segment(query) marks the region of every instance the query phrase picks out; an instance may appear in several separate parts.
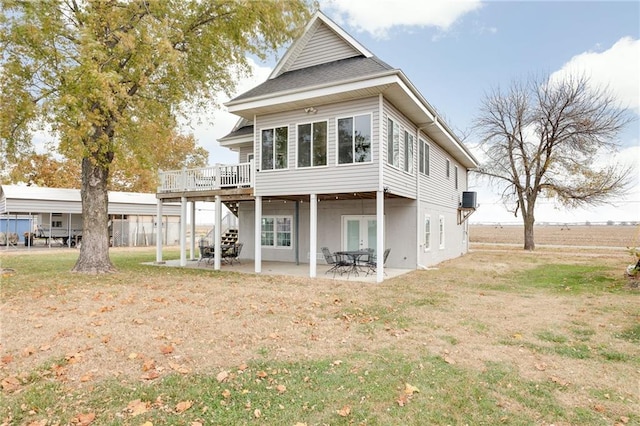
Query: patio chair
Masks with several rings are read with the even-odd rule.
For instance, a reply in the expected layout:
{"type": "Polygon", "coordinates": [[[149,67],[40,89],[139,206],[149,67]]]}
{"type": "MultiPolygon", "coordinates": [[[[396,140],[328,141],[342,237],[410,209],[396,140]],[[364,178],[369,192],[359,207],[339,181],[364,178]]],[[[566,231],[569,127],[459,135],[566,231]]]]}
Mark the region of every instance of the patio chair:
{"type": "MultiPolygon", "coordinates": [[[[376,273],[377,269],[377,257],[372,255],[370,255],[368,260],[366,263],[367,271],[366,275],[372,274],[376,273]]],[[[383,266],[385,265],[390,252],[389,248],[384,251],[383,256],[383,266]]]]}
{"type": "Polygon", "coordinates": [[[244,243],[236,243],[231,246],[223,252],[222,258],[228,263],[232,266],[234,261],[240,263],[239,257],[244,243]]]}
{"type": "Polygon", "coordinates": [[[203,238],[199,240],[199,245],[200,257],[198,261],[198,266],[203,259],[207,264],[210,260],[214,258],[214,250],[208,245],[208,241],[203,238]]]}
{"type": "Polygon", "coordinates": [[[321,249],[324,257],[327,264],[332,266],[325,273],[333,272],[334,278],[336,273],[340,273],[340,275],[347,271],[347,268],[351,268],[352,264],[345,260],[341,256],[333,254],[330,251],[327,247],[322,247],[321,249]]]}

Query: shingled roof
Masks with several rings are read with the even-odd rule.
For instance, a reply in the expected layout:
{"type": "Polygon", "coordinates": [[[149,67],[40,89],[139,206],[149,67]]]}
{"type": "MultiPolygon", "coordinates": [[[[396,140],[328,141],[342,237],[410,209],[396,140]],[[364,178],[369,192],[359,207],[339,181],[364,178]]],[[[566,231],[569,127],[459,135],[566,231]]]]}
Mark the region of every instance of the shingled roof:
{"type": "Polygon", "coordinates": [[[357,56],[354,57],[287,72],[265,82],[231,100],[231,102],[274,94],[279,92],[299,89],[307,87],[339,82],[342,81],[374,75],[395,69],[383,61],[376,57],[372,57],[357,56]]]}

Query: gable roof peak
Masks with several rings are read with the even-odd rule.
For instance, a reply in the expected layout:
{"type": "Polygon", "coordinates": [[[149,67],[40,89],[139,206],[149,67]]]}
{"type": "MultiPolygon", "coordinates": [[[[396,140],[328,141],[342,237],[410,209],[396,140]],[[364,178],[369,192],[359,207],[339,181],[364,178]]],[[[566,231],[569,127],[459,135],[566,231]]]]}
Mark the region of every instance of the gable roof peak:
{"type": "Polygon", "coordinates": [[[320,26],[324,26],[348,48],[352,50],[354,55],[361,55],[367,58],[375,56],[359,42],[333,21],[321,11],[317,10],[307,24],[301,36],[290,46],[285,54],[280,60],[268,78],[273,79],[290,70],[309,42],[320,26]]]}

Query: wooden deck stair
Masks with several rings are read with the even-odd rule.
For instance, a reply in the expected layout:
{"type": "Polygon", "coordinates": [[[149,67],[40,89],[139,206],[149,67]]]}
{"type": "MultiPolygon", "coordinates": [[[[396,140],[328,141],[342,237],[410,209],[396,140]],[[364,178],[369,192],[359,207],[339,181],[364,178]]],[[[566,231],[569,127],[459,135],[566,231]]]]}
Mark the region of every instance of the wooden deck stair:
{"type": "Polygon", "coordinates": [[[237,243],[238,239],[238,230],[236,229],[228,229],[221,237],[221,245],[232,245],[237,243]]]}

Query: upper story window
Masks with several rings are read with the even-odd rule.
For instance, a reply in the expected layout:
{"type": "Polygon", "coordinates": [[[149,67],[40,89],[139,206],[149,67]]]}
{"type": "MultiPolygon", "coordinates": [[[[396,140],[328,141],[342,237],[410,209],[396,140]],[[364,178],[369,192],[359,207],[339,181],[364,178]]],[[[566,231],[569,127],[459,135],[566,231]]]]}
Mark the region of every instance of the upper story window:
{"type": "Polygon", "coordinates": [[[278,127],[274,128],[261,130],[261,170],[286,169],[288,166],[288,127],[278,127]]]}
{"type": "Polygon", "coordinates": [[[397,123],[390,118],[388,119],[387,134],[387,160],[388,164],[399,167],[399,147],[400,131],[398,123],[397,123]]]}
{"type": "Polygon", "coordinates": [[[454,175],[455,189],[457,190],[459,185],[458,176],[458,167],[456,166],[454,166],[454,175]]]}
{"type": "Polygon", "coordinates": [[[404,171],[413,174],[414,172],[414,139],[413,135],[406,131],[404,133],[404,171]]]}
{"type": "Polygon", "coordinates": [[[337,119],[338,143],[338,164],[343,164],[369,162],[372,160],[371,141],[371,114],[356,116],[337,119]]]}
{"type": "Polygon", "coordinates": [[[446,160],[446,178],[449,179],[450,177],[450,162],[447,158],[446,160]]]}
{"type": "Polygon", "coordinates": [[[323,166],[327,165],[327,121],[318,122],[298,125],[297,132],[297,167],[303,167],[323,166]]]}
{"type": "Polygon", "coordinates": [[[430,146],[423,140],[419,138],[419,172],[428,176],[430,173],[430,146]]]}

